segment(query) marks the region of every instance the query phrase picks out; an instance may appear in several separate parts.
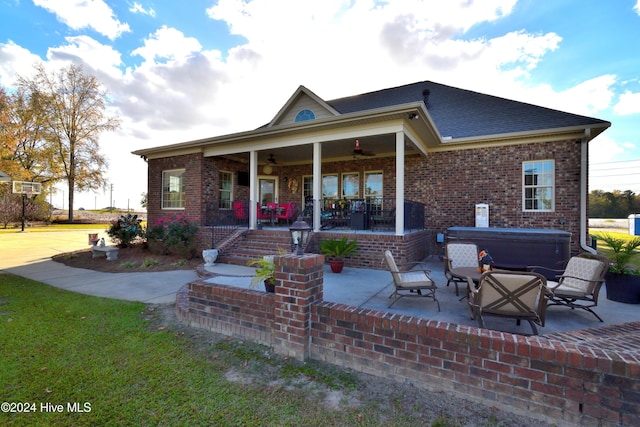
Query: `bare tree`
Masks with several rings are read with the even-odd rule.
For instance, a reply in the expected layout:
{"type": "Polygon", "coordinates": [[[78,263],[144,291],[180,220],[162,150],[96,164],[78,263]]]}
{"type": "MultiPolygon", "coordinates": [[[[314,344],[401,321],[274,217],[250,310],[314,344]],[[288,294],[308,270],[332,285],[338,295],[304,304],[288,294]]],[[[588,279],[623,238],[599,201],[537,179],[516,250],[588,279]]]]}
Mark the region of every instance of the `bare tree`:
{"type": "Polygon", "coordinates": [[[45,139],[52,149],[54,164],[60,167],[61,177],[67,181],[69,197],[69,221],[73,223],[73,212],[74,190],[97,190],[106,186],[106,178],[104,174],[107,166],[107,159],[100,153],[98,139],[101,133],[118,129],[121,124],[117,118],[106,116],[105,112],[107,96],[96,77],[85,74],[82,67],[73,64],[59,70],[53,74],[48,74],[42,65],[36,65],[36,75],[30,79],[19,77],[19,90],[27,97],[37,104],[41,113],[45,139]]]}

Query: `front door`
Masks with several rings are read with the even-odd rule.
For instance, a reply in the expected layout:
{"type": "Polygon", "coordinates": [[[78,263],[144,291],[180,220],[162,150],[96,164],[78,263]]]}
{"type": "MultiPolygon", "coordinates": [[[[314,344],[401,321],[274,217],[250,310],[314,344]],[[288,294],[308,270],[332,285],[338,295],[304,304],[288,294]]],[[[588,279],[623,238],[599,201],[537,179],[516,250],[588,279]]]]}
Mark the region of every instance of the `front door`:
{"type": "Polygon", "coordinates": [[[274,177],[259,177],[259,201],[262,207],[269,203],[278,203],[277,194],[277,179],[274,177]]]}

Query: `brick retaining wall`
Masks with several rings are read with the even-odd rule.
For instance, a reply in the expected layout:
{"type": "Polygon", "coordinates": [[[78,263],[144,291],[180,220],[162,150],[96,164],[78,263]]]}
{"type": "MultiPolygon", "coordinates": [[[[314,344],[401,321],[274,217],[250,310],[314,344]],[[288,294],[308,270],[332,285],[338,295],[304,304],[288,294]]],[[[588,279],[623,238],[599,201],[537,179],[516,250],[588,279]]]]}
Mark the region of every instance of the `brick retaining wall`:
{"type": "MultiPolygon", "coordinates": [[[[578,425],[640,425],[640,373],[639,352],[631,353],[541,337],[530,337],[384,312],[325,302],[314,306],[311,330],[311,358],[411,384],[436,391],[445,390],[461,394],[470,399],[499,406],[507,410],[517,410],[531,416],[563,421],[578,425]]],[[[628,328],[639,331],[640,323],[635,323],[628,328]]]]}
{"type": "Polygon", "coordinates": [[[621,339],[639,342],[640,322],[613,327],[579,331],[579,336],[564,333],[530,337],[490,330],[322,301],[322,256],[308,255],[301,257],[287,255],[275,257],[278,283],[275,294],[236,288],[198,280],[186,286],[178,296],[177,313],[194,326],[272,346],[277,352],[302,360],[311,358],[436,391],[451,392],[466,398],[549,421],[585,426],[624,426],[640,425],[640,348],[615,345],[621,339]],[[623,334],[614,334],[611,328],[622,328],[623,334]],[[608,336],[615,336],[613,343],[608,343],[608,336]]]}

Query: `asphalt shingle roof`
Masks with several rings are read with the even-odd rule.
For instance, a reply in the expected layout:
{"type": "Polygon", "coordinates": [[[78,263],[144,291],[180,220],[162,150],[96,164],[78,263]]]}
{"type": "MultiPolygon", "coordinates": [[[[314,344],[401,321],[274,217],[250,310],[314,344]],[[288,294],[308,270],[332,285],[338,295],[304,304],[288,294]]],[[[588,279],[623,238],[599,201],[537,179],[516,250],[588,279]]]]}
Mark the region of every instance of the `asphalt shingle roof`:
{"type": "Polygon", "coordinates": [[[609,122],[594,118],[574,114],[449,86],[429,81],[425,81],[353,96],[327,101],[333,108],[342,114],[415,102],[424,101],[423,92],[428,89],[427,108],[440,134],[444,137],[462,138],[550,129],[599,125],[608,126],[609,122]]]}

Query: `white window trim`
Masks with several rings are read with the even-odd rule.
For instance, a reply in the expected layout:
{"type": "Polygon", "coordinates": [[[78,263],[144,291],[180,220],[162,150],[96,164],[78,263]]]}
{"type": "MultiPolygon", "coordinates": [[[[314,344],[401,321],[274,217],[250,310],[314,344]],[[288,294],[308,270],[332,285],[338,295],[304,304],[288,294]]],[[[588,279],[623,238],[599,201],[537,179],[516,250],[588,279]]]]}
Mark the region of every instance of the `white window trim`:
{"type": "Polygon", "coordinates": [[[346,199],[353,198],[359,198],[361,193],[360,176],[360,172],[345,172],[341,174],[340,181],[340,189],[341,197],[346,199]],[[357,176],[357,185],[358,189],[356,194],[347,195],[344,191],[345,181],[345,176],[357,176]]]}
{"type": "Polygon", "coordinates": [[[231,210],[232,208],[232,204],[234,200],[233,196],[234,194],[234,173],[230,171],[223,170],[219,170],[219,177],[218,175],[219,183],[218,188],[219,202],[219,206],[221,201],[220,195],[223,191],[225,192],[229,191],[230,195],[229,201],[230,205],[228,208],[223,208],[219,207],[219,209],[224,210],[231,210]],[[223,190],[221,186],[220,178],[220,174],[221,174],[224,173],[229,174],[231,185],[230,190],[223,190]]]}
{"type": "Polygon", "coordinates": [[[522,172],[521,176],[522,184],[522,211],[530,213],[551,212],[555,212],[555,202],[556,198],[555,187],[555,174],[556,176],[555,159],[541,159],[539,160],[527,160],[522,162],[522,172]],[[527,186],[525,183],[525,172],[526,170],[525,165],[535,163],[543,163],[546,162],[551,162],[552,168],[551,185],[533,185],[527,186]],[[551,209],[526,209],[526,188],[537,188],[548,187],[551,186],[552,197],[551,195],[551,209]]]}
{"type": "Polygon", "coordinates": [[[302,203],[304,205],[306,196],[311,196],[312,200],[313,198],[313,175],[303,175],[300,184],[301,191],[302,203]],[[304,185],[307,178],[311,181],[311,185],[310,192],[309,194],[305,194],[305,189],[304,185]]]}
{"type": "MultiPolygon", "coordinates": [[[[179,207],[165,207],[164,203],[165,191],[164,192],[165,184],[165,173],[176,172],[182,172],[183,176],[186,172],[186,169],[182,168],[176,169],[162,170],[161,182],[162,180],[161,187],[161,210],[174,210],[176,211],[181,210],[185,210],[185,206],[179,207]]],[[[186,204],[185,195],[184,189],[182,192],[183,196],[182,198],[183,204],[186,204]]],[[[183,177],[183,187],[184,185],[184,175],[183,177]]]]}
{"type": "Polygon", "coordinates": [[[366,171],[364,172],[364,176],[362,192],[364,197],[367,198],[383,198],[384,196],[384,174],[382,170],[373,170],[371,171],[366,171]],[[380,194],[370,195],[366,194],[367,175],[380,175],[382,179],[381,183],[380,194]]]}
{"type": "Polygon", "coordinates": [[[341,189],[340,174],[338,173],[330,173],[326,174],[322,174],[321,188],[321,192],[322,192],[321,196],[325,199],[334,199],[336,200],[340,198],[341,189]],[[324,178],[329,176],[334,177],[335,175],[336,179],[336,192],[335,196],[331,196],[327,195],[324,194],[324,178]]]}

